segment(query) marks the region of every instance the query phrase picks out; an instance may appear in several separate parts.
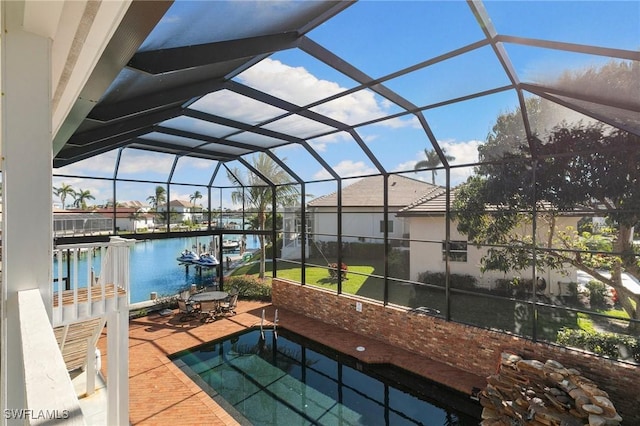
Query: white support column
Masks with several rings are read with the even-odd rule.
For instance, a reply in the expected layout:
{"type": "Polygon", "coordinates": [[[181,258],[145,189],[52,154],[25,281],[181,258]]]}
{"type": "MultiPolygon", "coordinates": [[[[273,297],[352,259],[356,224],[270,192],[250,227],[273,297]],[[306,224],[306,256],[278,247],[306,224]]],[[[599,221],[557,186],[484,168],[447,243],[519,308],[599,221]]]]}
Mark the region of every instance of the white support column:
{"type": "Polygon", "coordinates": [[[51,40],[23,30],[24,1],[4,1],[0,3],[2,18],[0,57],[2,103],[0,125],[1,129],[0,148],[2,159],[1,166],[3,171],[2,276],[2,409],[24,408],[24,378],[18,322],[17,293],[22,290],[40,289],[50,321],[51,319],[52,198],[51,68],[51,40]]]}
{"type": "Polygon", "coordinates": [[[112,425],[126,425],[129,421],[129,391],[128,350],[129,314],[128,309],[124,308],[117,311],[112,311],[108,314],[107,321],[107,351],[108,351],[107,362],[107,424],[112,425]]]}

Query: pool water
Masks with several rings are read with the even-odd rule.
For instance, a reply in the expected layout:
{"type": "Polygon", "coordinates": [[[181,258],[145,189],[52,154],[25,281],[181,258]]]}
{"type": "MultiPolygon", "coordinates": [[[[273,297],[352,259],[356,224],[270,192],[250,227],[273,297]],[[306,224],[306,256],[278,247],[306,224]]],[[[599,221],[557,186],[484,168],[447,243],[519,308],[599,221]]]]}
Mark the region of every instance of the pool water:
{"type": "MultiPolygon", "coordinates": [[[[176,259],[184,249],[192,249],[198,245],[204,245],[208,247],[212,237],[194,237],[190,238],[177,238],[137,241],[130,251],[130,303],[136,303],[150,299],[151,292],[156,292],[158,297],[174,295],[194,284],[198,286],[205,286],[213,284],[215,268],[205,269],[200,274],[193,265],[186,269],[185,265],[180,265],[176,259]]],[[[96,275],[100,275],[100,256],[99,251],[89,262],[96,275]]],[[[259,247],[258,238],[250,234],[247,238],[247,249],[252,250],[259,247]]],[[[87,259],[84,255],[79,261],[79,277],[86,277],[87,259]]],[[[58,270],[54,260],[54,272],[58,270]]],[[[62,272],[66,277],[66,272],[62,272]]],[[[54,282],[54,291],[56,287],[54,282]]]]}
{"type": "Polygon", "coordinates": [[[366,365],[349,356],[335,352],[322,345],[280,328],[276,336],[272,330],[265,330],[263,339],[260,330],[253,330],[229,337],[222,341],[210,342],[171,356],[174,363],[241,424],[267,425],[479,425],[481,406],[466,396],[395,367],[387,365],[366,365]]]}

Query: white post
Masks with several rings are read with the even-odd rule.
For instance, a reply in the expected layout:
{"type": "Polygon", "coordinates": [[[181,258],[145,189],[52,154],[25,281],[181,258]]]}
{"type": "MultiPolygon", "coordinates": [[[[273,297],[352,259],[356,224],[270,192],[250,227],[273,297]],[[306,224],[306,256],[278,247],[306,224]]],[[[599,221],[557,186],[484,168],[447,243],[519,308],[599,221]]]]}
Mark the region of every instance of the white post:
{"type": "Polygon", "coordinates": [[[129,314],[128,309],[123,308],[118,311],[109,311],[107,319],[107,348],[109,355],[107,359],[107,424],[112,425],[124,425],[129,423],[129,403],[128,340],[128,334],[129,314]]]}
{"type": "Polygon", "coordinates": [[[86,395],[88,396],[94,393],[95,389],[95,381],[97,372],[96,369],[96,349],[94,345],[93,337],[87,338],[87,343],[86,362],[87,366],[85,371],[86,375],[86,395]]]}
{"type": "Polygon", "coordinates": [[[1,96],[0,147],[3,178],[2,206],[3,210],[2,233],[2,363],[0,367],[2,378],[2,409],[16,409],[25,408],[25,387],[18,319],[17,298],[18,290],[39,289],[46,308],[49,322],[52,316],[51,261],[52,257],[52,176],[51,89],[51,40],[47,37],[25,31],[23,25],[25,1],[2,1],[0,5],[1,34],[0,59],[1,96]]]}

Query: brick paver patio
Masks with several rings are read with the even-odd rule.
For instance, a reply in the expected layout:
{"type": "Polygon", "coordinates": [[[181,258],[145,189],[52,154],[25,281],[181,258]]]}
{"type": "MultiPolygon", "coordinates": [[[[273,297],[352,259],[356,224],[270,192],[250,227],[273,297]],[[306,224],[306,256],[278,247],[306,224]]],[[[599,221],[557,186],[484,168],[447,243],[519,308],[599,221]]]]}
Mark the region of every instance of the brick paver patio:
{"type": "MultiPolygon", "coordinates": [[[[162,316],[157,313],[130,321],[129,335],[130,421],[132,425],[174,425],[179,424],[200,425],[237,425],[238,423],[172,363],[167,357],[173,353],[259,325],[263,309],[266,319],[273,319],[275,308],[269,303],[241,300],[238,304],[237,315],[205,324],[197,320],[186,322],[179,321],[176,315],[162,316]]],[[[301,334],[367,362],[390,362],[468,394],[473,387],[485,387],[485,378],[467,373],[375,340],[353,334],[288,311],[279,309],[279,326],[301,334]],[[358,352],[355,348],[361,345],[366,347],[366,352],[358,352]]],[[[98,344],[104,359],[102,363],[105,378],[108,353],[105,333],[98,344]]]]}

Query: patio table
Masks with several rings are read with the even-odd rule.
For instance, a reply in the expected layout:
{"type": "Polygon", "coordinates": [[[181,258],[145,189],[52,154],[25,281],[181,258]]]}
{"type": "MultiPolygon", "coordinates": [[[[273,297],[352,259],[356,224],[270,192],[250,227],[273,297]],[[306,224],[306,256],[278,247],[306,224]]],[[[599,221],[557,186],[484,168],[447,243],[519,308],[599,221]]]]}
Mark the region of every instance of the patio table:
{"type": "Polygon", "coordinates": [[[200,309],[202,317],[200,321],[204,322],[210,319],[215,320],[215,317],[220,314],[220,302],[224,300],[228,297],[228,293],[221,291],[207,291],[198,293],[191,296],[188,300],[200,304],[203,302],[215,302],[215,310],[211,311],[205,312],[200,309]]]}

